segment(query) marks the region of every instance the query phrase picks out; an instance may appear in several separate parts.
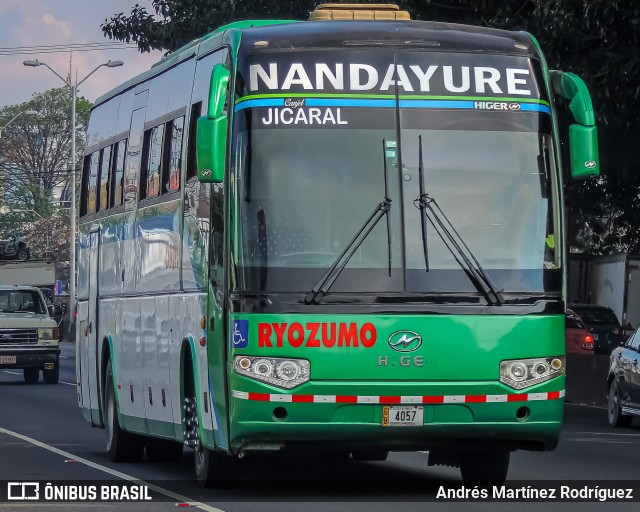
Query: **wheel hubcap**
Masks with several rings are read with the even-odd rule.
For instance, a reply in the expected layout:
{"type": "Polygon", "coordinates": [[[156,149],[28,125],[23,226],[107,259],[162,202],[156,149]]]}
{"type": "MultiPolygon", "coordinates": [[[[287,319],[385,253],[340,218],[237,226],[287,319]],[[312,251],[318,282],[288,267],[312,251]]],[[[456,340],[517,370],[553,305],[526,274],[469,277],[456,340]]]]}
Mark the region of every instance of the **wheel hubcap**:
{"type": "Polygon", "coordinates": [[[185,398],[183,409],[185,414],[185,429],[184,436],[186,445],[193,448],[196,448],[196,454],[202,450],[197,450],[200,445],[199,430],[199,426],[196,401],[194,396],[189,398],[185,398]]]}

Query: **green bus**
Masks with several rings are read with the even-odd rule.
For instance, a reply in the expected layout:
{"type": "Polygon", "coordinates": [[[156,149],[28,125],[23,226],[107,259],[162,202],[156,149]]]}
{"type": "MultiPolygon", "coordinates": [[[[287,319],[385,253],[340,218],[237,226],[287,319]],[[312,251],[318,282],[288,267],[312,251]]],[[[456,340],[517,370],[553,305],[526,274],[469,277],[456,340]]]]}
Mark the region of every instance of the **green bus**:
{"type": "Polygon", "coordinates": [[[566,263],[558,107],[570,110],[569,151],[572,178],[590,178],[599,174],[596,128],[588,89],[578,76],[548,69],[537,41],[528,33],[411,20],[397,6],[328,4],[318,7],[307,21],[246,21],[229,24],[167,56],[148,71],[99,98],[92,110],[83,173],[78,245],[78,401],[86,420],[106,430],[106,450],[113,461],[179,459],[185,445],[194,449],[196,479],[207,486],[229,477],[229,461],[252,451],[325,450],[362,460],[385,460],[389,451],[429,450],[429,465],[458,466],[464,481],[505,481],[512,450],[554,450],[561,430],[565,381],[564,330],[566,263]]]}

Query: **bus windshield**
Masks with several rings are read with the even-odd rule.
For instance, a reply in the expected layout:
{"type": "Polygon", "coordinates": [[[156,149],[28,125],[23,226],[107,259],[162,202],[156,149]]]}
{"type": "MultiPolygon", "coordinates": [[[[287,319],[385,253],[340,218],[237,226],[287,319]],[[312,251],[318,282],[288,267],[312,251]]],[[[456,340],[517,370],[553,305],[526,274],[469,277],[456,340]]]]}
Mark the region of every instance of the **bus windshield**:
{"type": "MultiPolygon", "coordinates": [[[[388,171],[392,254],[391,277],[388,271],[388,242],[386,221],[379,222],[361,244],[333,286],[331,292],[388,293],[478,293],[474,285],[434,227],[433,218],[427,224],[428,267],[423,249],[418,168],[419,136],[422,140],[425,191],[438,205],[499,290],[507,292],[559,292],[560,280],[543,277],[559,269],[559,257],[553,249],[560,241],[554,236],[551,185],[552,170],[550,113],[536,88],[537,64],[515,57],[487,56],[493,70],[507,66],[527,68],[534,92],[520,101],[488,101],[481,96],[443,101],[436,88],[437,69],[431,73],[430,95],[416,95],[427,70],[443,59],[460,64],[462,84],[466,80],[464,56],[417,54],[396,56],[396,62],[407,62],[381,94],[336,94],[340,69],[352,82],[343,86],[352,93],[357,77],[352,69],[347,73],[347,61],[361,63],[358,72],[375,70],[381,83],[386,63],[395,61],[392,51],[338,51],[337,63],[319,65],[315,59],[327,59],[310,51],[308,65],[289,63],[284,56],[255,57],[240,67],[238,82],[243,85],[236,96],[232,169],[233,252],[237,290],[251,292],[309,292],[353,238],[384,195],[384,166],[388,171]],[[258,97],[251,88],[262,84],[278,88],[258,97]],[[326,89],[306,90],[321,82],[326,89]],[[415,84],[411,82],[407,70],[412,70],[415,84]]],[[[509,88],[496,79],[484,92],[509,88]]]]}

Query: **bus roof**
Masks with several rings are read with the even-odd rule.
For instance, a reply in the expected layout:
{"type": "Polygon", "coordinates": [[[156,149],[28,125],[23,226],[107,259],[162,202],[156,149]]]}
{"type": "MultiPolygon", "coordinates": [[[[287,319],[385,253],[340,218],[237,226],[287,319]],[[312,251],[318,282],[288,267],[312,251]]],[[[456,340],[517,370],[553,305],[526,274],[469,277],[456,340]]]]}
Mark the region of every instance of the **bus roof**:
{"type": "Polygon", "coordinates": [[[424,21],[317,21],[301,22],[294,20],[250,20],[236,22],[222,26],[213,32],[191,42],[163,58],[146,71],[115,88],[97,99],[94,108],[116,95],[152,78],[167,69],[189,58],[206,54],[228,41],[226,35],[234,31],[241,32],[242,41],[249,47],[257,41],[268,41],[270,50],[276,49],[289,50],[293,48],[310,48],[381,47],[428,48],[434,51],[476,52],[533,56],[540,56],[535,41],[528,33],[448,23],[424,21]]]}

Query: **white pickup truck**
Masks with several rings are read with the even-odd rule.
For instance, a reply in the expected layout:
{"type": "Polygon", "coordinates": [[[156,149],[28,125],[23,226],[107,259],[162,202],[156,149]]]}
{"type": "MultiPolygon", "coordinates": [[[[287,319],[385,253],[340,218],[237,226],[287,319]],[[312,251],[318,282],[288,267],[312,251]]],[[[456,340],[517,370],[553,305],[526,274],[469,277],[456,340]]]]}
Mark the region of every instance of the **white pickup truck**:
{"type": "Polygon", "coordinates": [[[59,379],[59,357],[60,353],[57,322],[51,317],[41,291],[37,287],[23,286],[10,286],[0,285],[0,369],[23,369],[24,379],[28,384],[38,382],[40,370],[43,370],[43,379],[45,383],[52,384],[57,383],[59,379]]]}

